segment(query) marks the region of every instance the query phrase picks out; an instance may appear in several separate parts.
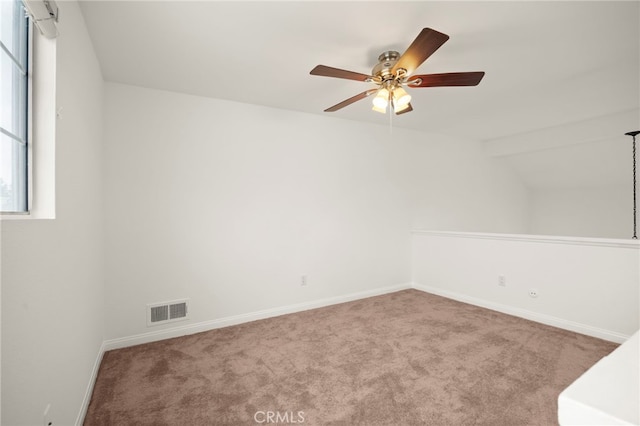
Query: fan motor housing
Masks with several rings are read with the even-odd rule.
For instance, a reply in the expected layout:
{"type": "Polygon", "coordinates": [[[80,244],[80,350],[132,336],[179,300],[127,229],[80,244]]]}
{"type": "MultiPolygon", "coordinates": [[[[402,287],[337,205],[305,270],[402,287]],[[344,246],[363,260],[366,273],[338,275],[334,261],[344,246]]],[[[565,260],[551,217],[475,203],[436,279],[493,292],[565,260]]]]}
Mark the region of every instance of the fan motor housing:
{"type": "Polygon", "coordinates": [[[375,65],[372,71],[372,75],[378,77],[382,78],[384,80],[393,77],[392,70],[394,66],[398,60],[400,56],[399,52],[395,51],[386,51],[381,54],[378,58],[379,63],[375,65]]]}

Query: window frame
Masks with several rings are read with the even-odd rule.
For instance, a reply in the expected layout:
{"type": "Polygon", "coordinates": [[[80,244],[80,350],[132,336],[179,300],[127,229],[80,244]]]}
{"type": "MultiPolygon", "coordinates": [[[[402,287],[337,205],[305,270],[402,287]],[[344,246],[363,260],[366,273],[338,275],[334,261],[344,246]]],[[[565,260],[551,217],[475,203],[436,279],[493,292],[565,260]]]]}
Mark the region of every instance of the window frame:
{"type": "MultiPolygon", "coordinates": [[[[24,122],[18,127],[24,129],[24,153],[19,160],[11,159],[19,163],[19,170],[16,174],[25,182],[20,185],[21,191],[20,198],[22,198],[21,202],[24,206],[24,210],[12,210],[4,211],[0,204],[0,216],[22,216],[31,214],[33,187],[32,164],[33,106],[34,97],[33,94],[33,61],[34,35],[33,30],[34,24],[28,15],[26,7],[22,0],[12,0],[18,4],[24,14],[25,31],[26,40],[25,47],[26,51],[24,68],[24,76],[22,77],[24,84],[25,95],[24,108],[24,122]]],[[[16,58],[6,47],[1,50],[8,50],[2,53],[7,55],[12,62],[12,66],[21,65],[16,63],[16,58]]],[[[1,131],[5,136],[15,141],[15,137],[7,131],[1,131]]],[[[22,37],[20,33],[24,27],[21,26],[17,32],[15,27],[13,37],[17,34],[22,37]]],[[[15,90],[15,86],[13,83],[10,90],[15,90]]]]}

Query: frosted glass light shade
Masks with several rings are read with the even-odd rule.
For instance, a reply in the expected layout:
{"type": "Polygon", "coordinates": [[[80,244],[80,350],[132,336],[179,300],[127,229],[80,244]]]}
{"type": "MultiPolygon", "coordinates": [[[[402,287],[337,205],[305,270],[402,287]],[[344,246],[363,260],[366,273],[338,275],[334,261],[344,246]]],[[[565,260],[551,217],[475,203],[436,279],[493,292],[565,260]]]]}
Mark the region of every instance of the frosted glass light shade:
{"type": "Polygon", "coordinates": [[[376,96],[373,100],[373,106],[382,109],[386,108],[388,104],[389,94],[388,90],[384,88],[381,88],[378,92],[376,96]]]}
{"type": "Polygon", "coordinates": [[[409,103],[402,105],[398,105],[394,102],[393,107],[394,105],[394,112],[397,113],[401,112],[405,110],[409,107],[409,103]]]}
{"type": "Polygon", "coordinates": [[[411,100],[411,96],[401,87],[397,87],[393,92],[393,96],[394,104],[397,108],[396,111],[398,111],[400,107],[405,106],[409,104],[411,100]]]}

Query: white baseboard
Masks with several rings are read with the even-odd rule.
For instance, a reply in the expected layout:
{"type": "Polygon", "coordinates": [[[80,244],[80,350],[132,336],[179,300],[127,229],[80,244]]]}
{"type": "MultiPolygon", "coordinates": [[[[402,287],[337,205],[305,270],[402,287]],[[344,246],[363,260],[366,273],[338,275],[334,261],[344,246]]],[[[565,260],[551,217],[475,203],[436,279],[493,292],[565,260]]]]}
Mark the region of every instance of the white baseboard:
{"type": "Polygon", "coordinates": [[[386,287],[307,302],[243,314],[175,327],[160,330],[121,338],[105,340],[104,345],[105,351],[177,337],[248,322],[327,306],[394,292],[411,288],[411,283],[386,287]]]}
{"type": "Polygon", "coordinates": [[[575,322],[568,320],[514,307],[493,302],[477,298],[463,294],[421,284],[413,283],[412,288],[429,293],[485,308],[504,313],[541,323],[559,328],[602,339],[618,343],[623,343],[631,336],[575,322]]]}
{"type": "Polygon", "coordinates": [[[104,340],[99,349],[89,380],[78,416],[75,423],[76,426],[82,426],[88,409],[99,370],[101,363],[105,350],[105,344],[104,340]]]}

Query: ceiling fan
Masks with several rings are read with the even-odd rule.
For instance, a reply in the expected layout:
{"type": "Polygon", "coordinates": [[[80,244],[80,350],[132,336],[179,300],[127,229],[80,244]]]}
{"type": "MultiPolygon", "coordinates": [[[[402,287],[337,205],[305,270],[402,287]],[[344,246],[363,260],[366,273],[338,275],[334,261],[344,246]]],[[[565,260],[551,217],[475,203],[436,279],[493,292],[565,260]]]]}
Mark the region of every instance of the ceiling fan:
{"type": "Polygon", "coordinates": [[[324,110],[326,112],[334,112],[376,93],[373,102],[373,110],[384,114],[388,105],[397,115],[412,111],[411,97],[403,87],[415,88],[428,87],[459,86],[476,86],[483,78],[485,72],[462,72],[418,75],[411,74],[429,57],[448,40],[449,36],[429,28],[424,28],[404,53],[400,55],[397,51],[385,51],[378,58],[379,63],[374,66],[370,75],[319,65],[310,71],[311,75],[339,78],[374,83],[377,87],[365,91],[324,110]]]}

